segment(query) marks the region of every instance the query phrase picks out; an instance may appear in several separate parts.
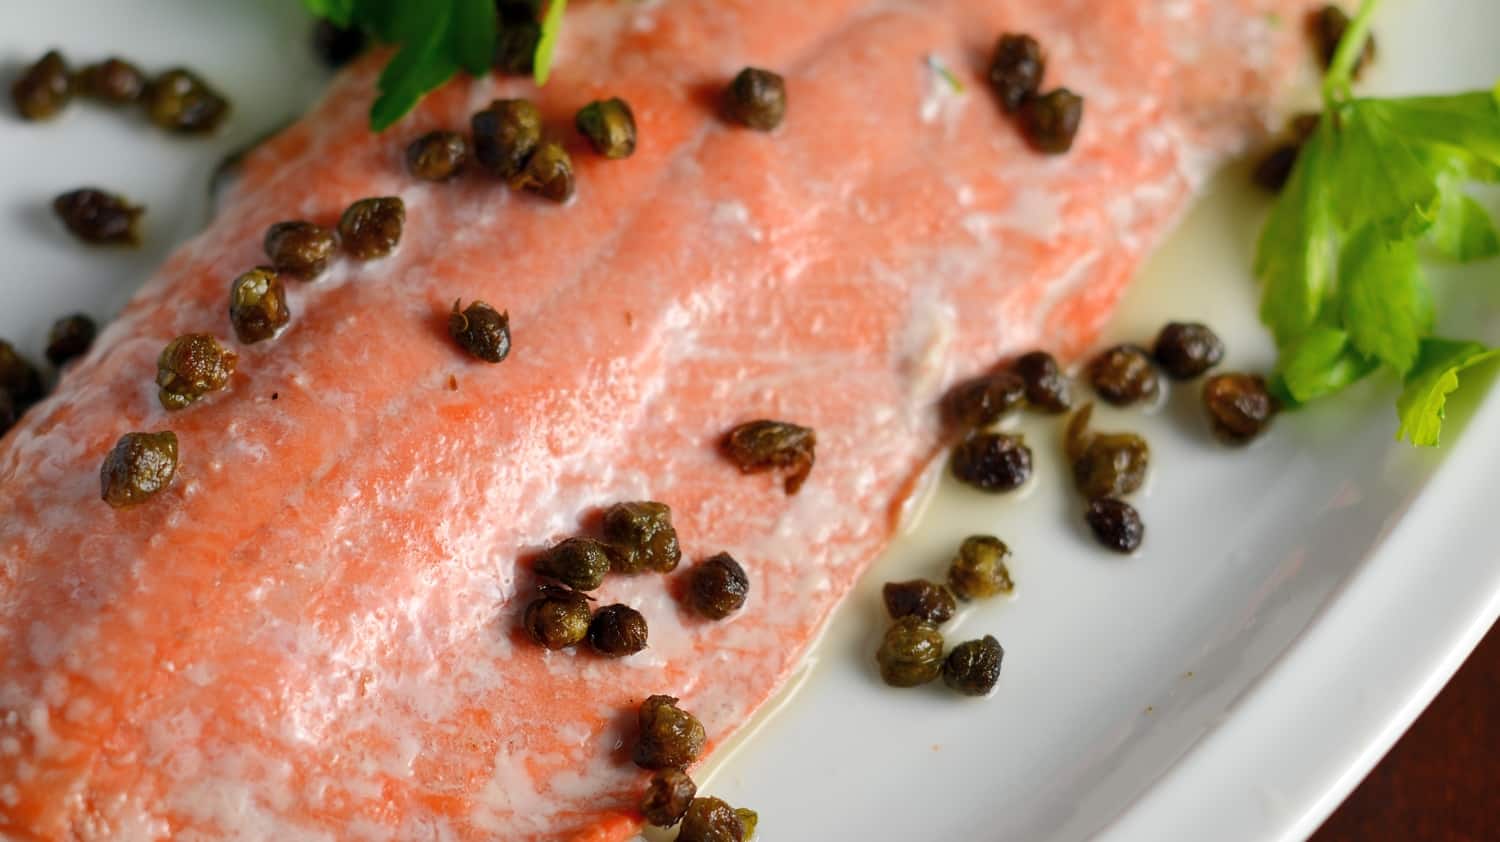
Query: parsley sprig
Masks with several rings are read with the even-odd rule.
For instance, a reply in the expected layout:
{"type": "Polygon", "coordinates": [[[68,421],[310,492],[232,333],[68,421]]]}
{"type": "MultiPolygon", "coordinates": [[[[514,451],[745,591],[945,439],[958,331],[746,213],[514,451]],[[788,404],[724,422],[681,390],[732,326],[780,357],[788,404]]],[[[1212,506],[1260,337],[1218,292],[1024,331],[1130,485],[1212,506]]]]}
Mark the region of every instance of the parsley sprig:
{"type": "Polygon", "coordinates": [[[1366,0],[1337,51],[1323,84],[1323,115],[1317,130],[1303,147],[1293,174],[1263,229],[1254,266],[1264,285],[1260,317],[1271,330],[1279,348],[1278,384],[1285,397],[1299,404],[1331,395],[1384,368],[1396,373],[1406,384],[1398,401],[1399,437],[1427,447],[1438,444],[1447,396],[1457,388],[1463,371],[1500,355],[1480,344],[1434,337],[1435,311],[1420,259],[1429,250],[1451,260],[1468,261],[1500,255],[1500,239],[1486,210],[1464,191],[1471,182],[1500,182],[1500,88],[1448,96],[1363,99],[1352,94],[1353,70],[1362,51],[1378,0],[1366,0]]]}

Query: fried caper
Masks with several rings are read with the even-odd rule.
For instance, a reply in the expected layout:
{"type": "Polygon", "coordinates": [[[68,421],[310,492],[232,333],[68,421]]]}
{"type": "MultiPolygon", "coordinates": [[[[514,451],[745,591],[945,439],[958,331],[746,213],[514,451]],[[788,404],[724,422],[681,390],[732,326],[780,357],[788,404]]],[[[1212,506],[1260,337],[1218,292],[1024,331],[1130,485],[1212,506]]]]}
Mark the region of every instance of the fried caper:
{"type": "Polygon", "coordinates": [[[727,88],[724,100],[724,112],[730,120],[750,128],[762,131],[770,131],[778,127],[783,121],[787,106],[787,96],[784,78],[774,72],[747,66],[738,73],[727,88]]]}
{"type": "Polygon", "coordinates": [[[1254,439],[1266,429],[1280,408],[1280,403],[1269,391],[1265,380],[1261,376],[1239,373],[1228,373],[1209,378],[1203,385],[1203,400],[1214,434],[1225,443],[1244,444],[1254,439]]]}
{"type": "Polygon", "coordinates": [[[159,387],[159,401],[168,411],[184,408],[208,393],[222,389],[227,385],[237,365],[237,354],[223,347],[211,334],[196,333],[183,335],[171,341],[159,355],[156,383],[159,387]]]}
{"type": "Polygon", "coordinates": [[[720,799],[710,797],[694,798],[685,815],[677,838],[678,842],[746,842],[748,836],[742,820],[736,811],[720,799]]]}
{"type": "Polygon", "coordinates": [[[59,51],[53,50],[48,52],[39,60],[25,69],[12,85],[11,96],[18,113],[26,120],[44,120],[53,117],[67,105],[73,93],[72,77],[65,61],[59,51]]]}
{"type": "Polygon", "coordinates": [[[197,75],[185,68],[173,68],[152,79],[146,86],[142,98],[149,119],[156,125],[171,132],[185,134],[199,134],[212,132],[225,120],[230,110],[229,102],[197,75]]]}
{"type": "Polygon", "coordinates": [[[1160,390],[1159,379],[1149,354],[1137,345],[1116,345],[1100,353],[1089,363],[1088,372],[1091,384],[1098,395],[1108,403],[1118,406],[1126,406],[1154,398],[1160,390]]]}
{"type": "Polygon", "coordinates": [[[342,214],[338,224],[338,235],[343,248],[351,257],[362,260],[376,259],[389,255],[398,245],[402,235],[405,221],[405,209],[403,200],[398,197],[376,197],[359,200],[350,205],[342,214]]]}
{"type": "Polygon", "coordinates": [[[101,467],[101,498],[113,508],[125,508],[142,504],[168,487],[176,473],[178,458],[178,439],[172,431],[155,433],[132,432],[123,436],[107,456],[101,467]]]}
{"type": "Polygon", "coordinates": [[[652,695],[643,702],[638,712],[639,735],[631,756],[637,765],[647,769],[683,768],[696,761],[702,752],[706,739],[705,730],[697,718],[677,706],[678,698],[665,695],[652,695]]]}
{"type": "Polygon", "coordinates": [[[337,247],[337,242],[334,232],[329,228],[306,221],[294,220],[275,223],[269,227],[264,238],[263,246],[273,268],[279,273],[306,281],[312,280],[325,271],[337,247]]]}
{"type": "Polygon", "coordinates": [[[146,86],[146,77],[137,66],[120,58],[112,57],[102,62],[86,66],[78,74],[75,80],[75,89],[81,95],[109,104],[122,105],[136,103],[142,96],[146,86]]]}
{"type": "Polygon", "coordinates": [[[956,610],[956,600],[951,590],[945,586],[925,580],[918,579],[904,582],[890,582],[883,586],[882,595],[885,606],[892,621],[911,616],[939,626],[951,619],[956,610]]]}
{"type": "Polygon", "coordinates": [[[586,138],[597,153],[611,159],[627,158],[636,150],[637,130],[633,112],[626,101],[616,98],[591,102],[578,111],[575,118],[576,129],[586,138]]]}
{"type": "Polygon", "coordinates": [[[1068,379],[1063,373],[1056,360],[1051,354],[1043,351],[1033,351],[1018,357],[1011,368],[1024,381],[1026,402],[1031,407],[1044,412],[1056,414],[1066,412],[1072,405],[1071,388],[1068,379]]]}
{"type": "Polygon", "coordinates": [[[588,633],[591,620],[591,612],[588,599],[584,594],[567,588],[544,584],[539,589],[540,596],[527,605],[522,623],[532,639],[549,650],[559,650],[576,645],[585,639],[588,633]]]}
{"type": "Polygon", "coordinates": [[[407,147],[405,155],[408,169],[416,178],[436,182],[446,181],[458,176],[469,157],[468,141],[460,132],[436,130],[423,135],[415,140],[407,147]]]}
{"type": "Polygon", "coordinates": [[[595,651],[608,657],[623,657],[637,653],[646,648],[648,641],[648,625],[643,615],[632,607],[622,604],[613,604],[602,608],[595,612],[588,629],[588,641],[595,651]]]}
{"type": "Polygon", "coordinates": [[[741,822],[743,829],[743,837],[744,842],[749,842],[754,838],[756,830],[758,826],[758,812],[745,808],[735,808],[734,812],[741,822]]]}
{"type": "MultiPolygon", "coordinates": [[[[1338,5],[1328,4],[1310,14],[1307,26],[1318,56],[1325,70],[1331,66],[1338,49],[1351,23],[1349,15],[1338,5]]],[[[1375,38],[1370,34],[1352,70],[1353,76],[1357,79],[1369,64],[1375,60],[1377,49],[1375,38]]]]}
{"type": "Polygon", "coordinates": [[[565,202],[573,195],[575,188],[574,173],[571,157],[562,145],[553,141],[545,141],[540,144],[526,163],[524,169],[510,180],[511,188],[532,193],[555,202],[565,202]]]}
{"type": "Polygon", "coordinates": [[[988,79],[1005,112],[1017,112],[1025,100],[1038,92],[1044,74],[1045,60],[1040,44],[1031,36],[1022,34],[1004,34],[998,41],[988,69],[988,79]]]}
{"type": "Polygon", "coordinates": [[[1084,99],[1066,88],[1060,88],[1044,94],[1027,97],[1019,109],[1019,119],[1023,134],[1034,149],[1045,154],[1063,154],[1071,149],[1080,127],[1084,108],[1084,99]]]}
{"type": "Polygon", "coordinates": [[[93,319],[84,314],[72,314],[56,321],[50,329],[45,354],[48,360],[55,366],[61,366],[86,353],[92,345],[97,333],[97,326],[93,319]]]}
{"type": "Polygon", "coordinates": [[[742,608],[748,596],[750,585],[748,577],[741,565],[727,553],[720,553],[697,564],[691,572],[690,587],[691,602],[699,614],[711,619],[724,619],[742,608]]]}
{"type": "Polygon", "coordinates": [[[1087,499],[1126,495],[1139,489],[1144,482],[1149,463],[1149,447],[1142,437],[1126,433],[1093,433],[1087,430],[1093,406],[1089,403],[1079,410],[1069,422],[1066,434],[1066,452],[1071,465],[1076,488],[1087,499]]]}
{"type": "Polygon", "coordinates": [[[664,573],[670,572],[676,568],[681,557],[676,531],[672,524],[670,508],[666,504],[652,501],[616,503],[604,511],[602,523],[603,537],[610,550],[612,569],[622,573],[637,573],[649,570],[664,573]]]}
{"type": "Polygon", "coordinates": [[[53,202],[53,210],[73,235],[86,243],[112,245],[136,245],[140,242],[136,224],[144,212],[144,207],[132,205],[124,197],[93,188],[82,188],[58,195],[53,202]]]}
{"type": "Polygon", "coordinates": [[[978,377],[959,383],[948,392],[943,403],[943,412],[946,424],[954,431],[964,431],[994,425],[1025,400],[1026,384],[1019,374],[1007,371],[978,377]]]}
{"type": "Polygon", "coordinates": [[[540,575],[556,579],[576,590],[589,591],[598,589],[610,568],[610,559],[606,547],[598,541],[583,537],[571,537],[553,546],[539,556],[534,566],[535,571],[540,575]]]}
{"type": "Polygon", "coordinates": [[[1156,338],[1152,355],[1169,377],[1178,380],[1191,380],[1205,373],[1223,360],[1225,349],[1222,341],[1208,326],[1198,323],[1171,322],[1164,326],[1156,338]]]}
{"type": "Polygon", "coordinates": [[[964,642],[953,648],[944,662],[942,672],[944,682],[949,688],[968,696],[986,696],[993,690],[1000,674],[1004,651],[996,638],[987,635],[981,639],[964,642]]]}
{"type": "Polygon", "coordinates": [[[486,302],[475,300],[461,310],[461,300],[455,300],[448,322],[449,334],[464,350],[477,359],[494,364],[502,362],[509,354],[511,345],[508,312],[499,312],[486,302]]]}
{"type": "Polygon", "coordinates": [[[291,315],[282,281],[277,273],[269,267],[258,267],[239,276],[232,284],[230,293],[229,316],[237,337],[243,344],[254,344],[274,337],[279,329],[289,322],[291,315]]]}
{"type": "Polygon", "coordinates": [[[0,390],[0,437],[13,428],[19,418],[19,412],[14,401],[7,392],[0,390]]]}
{"type": "Polygon", "coordinates": [[[1144,535],[1144,525],[1138,512],[1130,503],[1114,498],[1100,498],[1090,502],[1086,511],[1085,518],[1097,541],[1106,548],[1126,555],[1140,548],[1144,535]]]}
{"type": "Polygon", "coordinates": [[[935,680],[942,672],[944,642],[941,634],[936,626],[912,615],[895,621],[887,631],[876,654],[882,680],[892,687],[915,687],[935,680]]]}
{"type": "Polygon", "coordinates": [[[1008,546],[996,537],[987,535],[975,535],[964,539],[949,569],[948,585],[959,598],[966,600],[984,599],[1011,592],[1015,588],[1004,560],[1011,554],[1008,546]]]}
{"type": "Polygon", "coordinates": [[[541,142],[541,116],[535,105],[529,101],[521,99],[495,100],[488,108],[474,114],[471,120],[474,154],[477,161],[492,174],[508,180],[520,175],[541,142]]]}
{"type": "Polygon", "coordinates": [[[341,27],[325,19],[318,22],[313,31],[312,42],[314,52],[323,63],[330,68],[338,68],[348,63],[362,51],[367,43],[364,32],[357,27],[341,27]]]}
{"type": "Polygon", "coordinates": [[[745,473],[781,470],[788,472],[783,486],[787,494],[796,494],[810,474],[815,462],[816,434],[812,429],[785,422],[766,420],[756,420],[737,426],[727,434],[723,444],[724,453],[745,473]]]}
{"type": "Polygon", "coordinates": [[[535,55],[541,35],[541,28],[536,18],[536,4],[527,0],[514,0],[496,3],[499,18],[495,44],[492,56],[492,67],[497,72],[510,75],[532,75],[535,55]]]}
{"type": "Polygon", "coordinates": [[[697,786],[683,770],[676,768],[666,768],[653,773],[639,809],[650,824],[660,827],[674,827],[685,815],[697,792],[697,786]]]}
{"type": "Polygon", "coordinates": [[[0,340],[0,390],[8,394],[18,411],[43,398],[44,393],[43,382],[39,370],[18,352],[13,345],[4,340],[0,340]]]}
{"type": "Polygon", "coordinates": [[[969,436],[954,449],[951,466],[954,477],[963,483],[979,490],[991,493],[1001,493],[1019,489],[1032,475],[1032,454],[1021,436],[997,433],[978,433],[969,436]]]}
{"type": "Polygon", "coordinates": [[[1279,193],[1290,179],[1303,146],[1315,133],[1321,122],[1321,114],[1314,112],[1298,114],[1288,125],[1289,139],[1278,144],[1257,163],[1252,174],[1252,182],[1272,193],[1279,193]]]}

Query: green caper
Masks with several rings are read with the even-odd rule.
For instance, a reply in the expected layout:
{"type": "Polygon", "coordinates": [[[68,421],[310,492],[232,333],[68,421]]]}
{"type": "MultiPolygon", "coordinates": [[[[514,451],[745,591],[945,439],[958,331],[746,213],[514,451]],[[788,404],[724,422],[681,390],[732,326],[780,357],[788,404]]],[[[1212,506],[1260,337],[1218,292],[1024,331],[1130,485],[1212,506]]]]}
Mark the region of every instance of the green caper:
{"type": "Polygon", "coordinates": [[[259,267],[236,278],[231,287],[229,311],[231,323],[240,342],[247,344],[254,344],[274,337],[278,330],[289,322],[291,315],[286,299],[285,290],[278,274],[269,267],[259,267]]]}
{"type": "Polygon", "coordinates": [[[138,67],[123,59],[112,57],[102,62],[86,66],[79,72],[75,81],[75,88],[80,94],[108,104],[124,105],[136,102],[143,96],[146,85],[146,77],[138,67]]]}
{"type": "Polygon", "coordinates": [[[511,345],[508,312],[499,312],[483,301],[474,300],[466,308],[460,309],[461,301],[456,299],[448,321],[449,335],[473,357],[493,364],[502,362],[509,354],[511,345]]]}
{"type": "Polygon", "coordinates": [[[314,29],[312,40],[314,52],[325,65],[335,69],[346,65],[364,50],[366,43],[364,31],[355,26],[341,27],[325,19],[319,21],[314,29]]]}
{"type": "Polygon", "coordinates": [[[1052,355],[1043,351],[1033,351],[1018,357],[1011,368],[1025,382],[1025,396],[1028,406],[1041,411],[1054,414],[1065,412],[1072,406],[1071,386],[1052,355]]]}
{"type": "Polygon", "coordinates": [[[1259,436],[1269,425],[1280,409],[1280,403],[1270,392],[1264,379],[1260,376],[1238,373],[1228,373],[1209,378],[1203,385],[1203,401],[1214,433],[1220,440],[1230,444],[1244,444],[1259,436]]]}
{"type": "Polygon", "coordinates": [[[988,72],[988,80],[1004,111],[1013,113],[1019,110],[1025,100],[1034,95],[1039,89],[1045,71],[1045,59],[1039,43],[1029,35],[1008,33],[1000,38],[993,53],[988,72]]]}
{"type": "Polygon", "coordinates": [[[356,201],[344,211],[338,224],[339,239],[345,251],[355,259],[370,260],[388,256],[398,245],[403,232],[405,217],[404,201],[398,197],[375,197],[356,201]]]}
{"type": "Polygon", "coordinates": [[[1225,352],[1223,341],[1206,325],[1195,323],[1171,322],[1164,326],[1158,335],[1153,347],[1153,356],[1168,376],[1176,380],[1191,380],[1205,373],[1222,362],[1225,352]]]}
{"type": "Polygon", "coordinates": [[[72,314],[56,321],[50,329],[45,354],[48,360],[55,366],[61,366],[86,353],[91,346],[97,334],[97,327],[93,319],[84,314],[72,314]]]}
{"type": "Polygon", "coordinates": [[[497,176],[508,180],[520,175],[541,142],[541,114],[531,101],[519,99],[495,100],[488,108],[473,115],[471,125],[475,158],[487,170],[497,176]]]}
{"type": "Polygon", "coordinates": [[[612,568],[620,573],[638,573],[648,570],[665,573],[676,569],[681,557],[676,531],[672,524],[670,508],[666,504],[650,501],[616,503],[605,510],[603,518],[603,534],[605,542],[610,547],[612,568]]]}
{"type": "Polygon", "coordinates": [[[530,0],[503,0],[496,4],[498,15],[496,41],[492,56],[492,66],[495,71],[509,75],[529,75],[533,74],[534,58],[541,35],[541,28],[536,18],[538,5],[530,0]]]}
{"type": "Polygon", "coordinates": [[[8,394],[18,410],[22,409],[41,399],[44,393],[43,382],[39,370],[29,361],[19,354],[13,345],[4,340],[0,340],[0,390],[8,394]]]}
{"type": "Polygon", "coordinates": [[[224,121],[230,110],[229,102],[197,75],[185,68],[173,68],[157,76],[146,86],[142,99],[150,120],[159,127],[175,133],[198,134],[212,132],[224,121]]]}
{"type": "Polygon", "coordinates": [[[82,241],[93,244],[134,246],[140,242],[136,224],[145,211],[143,207],[133,205],[123,197],[95,188],[82,188],[61,194],[53,200],[53,210],[72,234],[82,241]]]}
{"type": "Polygon", "coordinates": [[[183,335],[171,341],[159,355],[156,382],[159,387],[159,399],[163,407],[169,410],[183,409],[206,394],[225,388],[236,367],[237,355],[224,347],[210,334],[197,333],[183,335]]]}
{"type": "Polygon", "coordinates": [[[263,246],[273,268],[279,273],[306,281],[312,280],[325,271],[337,247],[336,237],[332,229],[306,221],[293,220],[274,223],[269,227],[264,238],[263,246]]]}
{"type": "Polygon", "coordinates": [[[815,462],[816,434],[812,429],[785,422],[768,420],[756,420],[738,426],[729,432],[723,443],[724,453],[745,473],[779,470],[787,472],[784,487],[786,494],[796,494],[810,474],[815,462]]]}
{"type": "Polygon", "coordinates": [[[650,824],[660,827],[672,827],[682,820],[697,792],[697,786],[683,770],[676,768],[667,768],[656,771],[652,776],[640,805],[641,812],[650,824]]]}
{"type": "Polygon", "coordinates": [[[1003,648],[993,636],[987,635],[983,638],[961,643],[950,652],[944,663],[942,673],[945,684],[953,690],[968,696],[985,696],[991,692],[998,680],[1004,654],[1003,648]]]}
{"type": "Polygon", "coordinates": [[[1102,433],[1091,435],[1071,466],[1076,487],[1085,499],[1127,495],[1139,489],[1144,482],[1149,464],[1149,448],[1142,436],[1126,433],[1102,433]]]}
{"type": "Polygon", "coordinates": [[[120,439],[105,459],[101,468],[101,498],[116,509],[131,507],[145,502],[168,487],[176,472],[178,461],[178,441],[176,435],[169,431],[155,433],[130,432],[120,439]]]}
{"type": "Polygon", "coordinates": [[[533,640],[549,650],[558,650],[576,645],[585,639],[588,633],[591,617],[588,599],[584,594],[570,589],[551,585],[543,585],[539,589],[540,596],[527,606],[523,620],[524,627],[533,640]]]}
{"type": "Polygon", "coordinates": [[[1082,120],[1084,105],[1083,98],[1065,88],[1060,88],[1044,94],[1032,96],[1025,99],[1019,111],[1020,124],[1024,135],[1034,149],[1045,154],[1063,154],[1071,149],[1082,120]]]}
{"type": "Polygon", "coordinates": [[[964,381],[949,391],[944,400],[943,409],[946,423],[952,430],[963,431],[994,425],[1024,401],[1026,392],[1026,384],[1019,374],[1011,372],[999,372],[964,381]]]}
{"type": "Polygon", "coordinates": [[[949,586],[958,597],[965,600],[984,599],[1011,592],[1015,588],[1004,560],[1011,554],[1008,546],[997,538],[987,535],[974,535],[964,540],[949,569],[949,586]]]}
{"type": "Polygon", "coordinates": [[[602,583],[610,567],[610,559],[606,547],[598,541],[583,537],[571,537],[555,545],[543,553],[533,566],[538,574],[559,580],[575,590],[588,591],[597,589],[602,583]]]}
{"type": "Polygon", "coordinates": [[[744,842],[749,838],[742,820],[736,811],[720,799],[708,797],[694,799],[682,821],[682,826],[677,838],[678,842],[744,842]]]}
{"type": "Polygon", "coordinates": [[[756,130],[770,131],[778,127],[783,121],[787,106],[787,96],[784,78],[771,71],[750,67],[746,67],[737,74],[727,89],[724,104],[725,114],[730,120],[756,130]]]}
{"type": "Polygon", "coordinates": [[[734,812],[741,822],[743,829],[743,838],[744,842],[749,842],[754,838],[758,822],[758,812],[746,808],[735,808],[734,812]]]}
{"type": "Polygon", "coordinates": [[[991,493],[1002,493],[1012,491],[1024,485],[1032,473],[1032,453],[1020,435],[994,433],[977,433],[969,436],[954,449],[951,465],[953,476],[963,483],[979,490],[991,493]]]}
{"type": "Polygon", "coordinates": [[[885,584],[882,590],[883,601],[892,620],[898,620],[904,617],[911,616],[939,626],[953,617],[957,607],[954,595],[948,587],[921,579],[902,582],[893,582],[885,584]]]}
{"type": "Polygon", "coordinates": [[[562,145],[552,141],[545,141],[539,146],[526,163],[525,168],[510,180],[511,188],[533,193],[554,202],[564,202],[574,194],[575,186],[572,159],[562,145]]]}
{"type": "Polygon", "coordinates": [[[406,149],[406,161],[409,171],[416,177],[424,180],[437,182],[450,180],[460,173],[469,156],[468,141],[461,132],[434,130],[416,139],[406,149]]]}
{"type": "Polygon", "coordinates": [[[727,553],[720,553],[697,565],[691,573],[690,590],[693,607],[702,615],[711,619],[724,619],[743,607],[748,595],[750,586],[749,579],[741,565],[727,553]]]}
{"type": "Polygon", "coordinates": [[[606,158],[617,159],[629,157],[636,149],[637,131],[633,113],[628,103],[618,97],[591,102],[578,111],[575,120],[578,131],[587,138],[595,151],[606,158]]]}
{"type": "Polygon", "coordinates": [[[44,120],[53,117],[67,105],[73,94],[72,78],[65,60],[57,50],[48,51],[40,60],[25,69],[12,85],[11,90],[12,99],[18,113],[26,120],[44,120]]]}
{"type": "Polygon", "coordinates": [[[643,615],[635,609],[623,604],[614,604],[600,609],[594,614],[588,632],[589,643],[595,651],[608,657],[622,657],[638,653],[647,647],[648,639],[648,625],[643,615]]]}
{"type": "Polygon", "coordinates": [[[697,718],[677,706],[678,699],[667,695],[652,695],[643,702],[638,713],[639,735],[633,751],[633,759],[636,764],[647,769],[684,768],[698,759],[706,741],[706,732],[697,718]]]}
{"type": "Polygon", "coordinates": [[[1159,380],[1150,356],[1142,347],[1127,344],[1110,347],[1099,354],[1089,363],[1088,371],[1091,384],[1098,395],[1108,403],[1118,406],[1126,406],[1155,398],[1160,390],[1159,380]]]}
{"type": "Polygon", "coordinates": [[[876,658],[883,681],[893,687],[914,687],[933,681],[942,673],[944,639],[936,626],[914,616],[908,616],[897,620],[887,631],[877,652],[876,658]]]}
{"type": "Polygon", "coordinates": [[[1144,525],[1138,511],[1127,502],[1114,498],[1100,498],[1090,502],[1085,514],[1085,520],[1099,543],[1109,549],[1124,554],[1132,553],[1140,547],[1144,536],[1144,525]]]}

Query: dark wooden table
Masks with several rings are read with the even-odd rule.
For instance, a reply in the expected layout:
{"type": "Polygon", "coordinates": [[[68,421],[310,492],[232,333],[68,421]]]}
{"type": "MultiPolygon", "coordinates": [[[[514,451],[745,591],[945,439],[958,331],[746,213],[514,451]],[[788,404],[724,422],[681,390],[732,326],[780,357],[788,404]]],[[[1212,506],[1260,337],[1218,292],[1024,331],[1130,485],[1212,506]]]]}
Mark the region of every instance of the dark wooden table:
{"type": "Polygon", "coordinates": [[[1423,715],[1312,839],[1316,842],[1491,842],[1500,839],[1500,628],[1497,624],[1423,715]]]}

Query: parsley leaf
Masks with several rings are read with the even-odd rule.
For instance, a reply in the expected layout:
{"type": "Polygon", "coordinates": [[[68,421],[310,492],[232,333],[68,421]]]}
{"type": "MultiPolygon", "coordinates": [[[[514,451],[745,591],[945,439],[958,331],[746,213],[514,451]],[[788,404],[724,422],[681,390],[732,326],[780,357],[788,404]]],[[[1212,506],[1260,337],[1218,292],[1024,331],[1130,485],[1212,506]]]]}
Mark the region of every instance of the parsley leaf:
{"type": "Polygon", "coordinates": [[[1447,398],[1460,386],[1459,375],[1473,367],[1500,357],[1500,349],[1489,349],[1479,343],[1433,338],[1423,343],[1420,359],[1406,381],[1405,387],[1397,402],[1399,422],[1398,438],[1407,439],[1418,446],[1436,446],[1439,442],[1447,398]]]}
{"type": "Polygon", "coordinates": [[[1342,330],[1320,324],[1309,330],[1293,345],[1283,351],[1277,379],[1286,395],[1296,403],[1306,403],[1338,392],[1367,376],[1378,368],[1378,363],[1365,358],[1355,350],[1348,334],[1342,330]]]}
{"type": "Polygon", "coordinates": [[[1377,227],[1370,226],[1350,240],[1340,261],[1341,285],[1341,315],[1353,347],[1366,356],[1380,360],[1402,374],[1410,370],[1418,355],[1421,337],[1431,331],[1433,320],[1433,307],[1427,285],[1421,274],[1414,240],[1387,240],[1377,227]]]}

